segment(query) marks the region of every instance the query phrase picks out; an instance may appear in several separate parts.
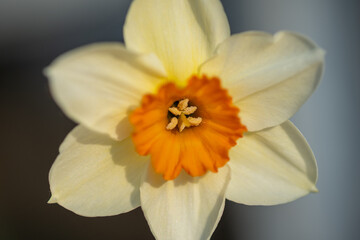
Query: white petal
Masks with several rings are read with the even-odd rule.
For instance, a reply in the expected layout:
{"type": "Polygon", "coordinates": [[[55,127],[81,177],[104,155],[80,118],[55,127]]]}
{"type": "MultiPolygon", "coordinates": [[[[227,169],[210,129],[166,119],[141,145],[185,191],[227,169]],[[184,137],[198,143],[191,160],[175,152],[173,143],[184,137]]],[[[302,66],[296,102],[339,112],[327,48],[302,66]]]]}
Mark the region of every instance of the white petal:
{"type": "Polygon", "coordinates": [[[127,51],[121,44],[115,43],[102,43],[87,46],[80,48],[65,54],[57,59],[44,71],[50,80],[50,87],[55,100],[66,114],[75,121],[95,131],[108,134],[114,139],[121,140],[129,135],[132,128],[127,118],[129,111],[140,103],[141,97],[146,93],[155,91],[157,85],[163,81],[164,71],[161,64],[155,55],[140,55],[127,51]]]}
{"type": "Polygon", "coordinates": [[[49,174],[49,179],[52,196],[49,203],[56,202],[66,208],[80,215],[87,216],[107,216],[114,215],[130,211],[140,205],[140,194],[139,189],[142,175],[145,171],[147,164],[147,158],[141,157],[134,151],[134,147],[130,138],[125,139],[121,142],[111,140],[108,136],[99,134],[86,129],[82,126],[78,126],[67,136],[60,148],[60,153],[52,167],[49,174]]]}
{"type": "Polygon", "coordinates": [[[175,80],[182,84],[193,74],[198,73],[198,67],[211,56],[216,46],[229,36],[230,32],[228,22],[222,6],[219,0],[135,0],[132,4],[128,13],[124,30],[124,36],[127,47],[138,52],[151,53],[155,53],[163,63],[169,75],[170,79],[175,80]]]}
{"type": "Polygon", "coordinates": [[[230,177],[230,173],[228,165],[220,169],[218,173],[207,173],[206,176],[194,178],[183,172],[173,181],[164,181],[162,177],[154,172],[151,166],[140,189],[141,195],[141,206],[151,229],[155,237],[160,240],[165,240],[169,239],[173,240],[196,239],[209,239],[216,227],[221,217],[224,206],[224,196],[230,177]]]}
{"type": "Polygon", "coordinates": [[[229,89],[229,93],[233,98],[234,103],[240,108],[240,116],[243,122],[247,127],[249,131],[255,131],[278,125],[290,118],[308,98],[315,89],[320,80],[323,68],[324,51],[316,46],[313,42],[302,36],[293,33],[285,32],[278,33],[274,36],[260,32],[246,32],[246,33],[234,35],[219,46],[218,55],[202,66],[202,73],[212,76],[216,76],[220,77],[225,88],[229,89]]]}
{"type": "Polygon", "coordinates": [[[288,121],[279,126],[255,133],[249,133],[239,140],[237,146],[232,149],[230,153],[231,180],[227,192],[227,198],[238,203],[243,203],[249,205],[271,205],[289,202],[306,195],[310,192],[316,192],[317,170],[316,161],[312,152],[305,139],[293,124],[288,121]]]}

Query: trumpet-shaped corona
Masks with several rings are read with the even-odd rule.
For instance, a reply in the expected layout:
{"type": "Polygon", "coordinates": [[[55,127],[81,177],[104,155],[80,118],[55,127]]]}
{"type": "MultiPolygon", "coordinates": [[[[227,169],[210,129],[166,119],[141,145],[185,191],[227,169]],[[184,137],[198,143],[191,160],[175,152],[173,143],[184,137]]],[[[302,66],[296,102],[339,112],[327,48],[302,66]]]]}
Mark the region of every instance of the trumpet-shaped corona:
{"type": "Polygon", "coordinates": [[[193,75],[185,88],[179,88],[173,83],[168,83],[160,87],[156,95],[149,94],[144,96],[140,107],[133,112],[130,119],[135,128],[132,137],[139,155],[151,155],[152,164],[156,172],[162,174],[165,180],[175,179],[183,169],[192,176],[202,176],[208,171],[217,172],[219,167],[224,166],[229,159],[228,150],[236,145],[236,141],[246,131],[246,127],[242,124],[239,117],[239,109],[232,104],[232,99],[226,90],[221,87],[219,78],[198,77],[193,75]]]}

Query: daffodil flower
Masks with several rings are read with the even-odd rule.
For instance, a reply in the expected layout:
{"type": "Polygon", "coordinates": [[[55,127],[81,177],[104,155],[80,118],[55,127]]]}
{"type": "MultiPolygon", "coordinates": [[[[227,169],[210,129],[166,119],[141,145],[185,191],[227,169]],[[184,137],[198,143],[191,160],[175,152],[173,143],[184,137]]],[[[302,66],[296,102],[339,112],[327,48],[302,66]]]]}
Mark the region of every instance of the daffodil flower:
{"type": "Polygon", "coordinates": [[[134,0],[128,13],[124,29],[125,46],[120,43],[101,43],[83,47],[65,54],[54,61],[45,71],[50,81],[50,87],[55,100],[67,116],[79,124],[66,138],[60,147],[60,153],[50,171],[49,178],[52,196],[49,202],[58,204],[82,216],[108,216],[124,213],[141,206],[152,232],[157,239],[209,239],[217,225],[224,209],[225,199],[248,205],[271,205],[285,203],[316,191],[317,169],[315,158],[305,139],[292,123],[288,120],[310,96],[318,84],[322,73],[324,52],[311,41],[300,35],[288,32],[279,32],[273,36],[262,32],[247,32],[231,36],[227,19],[219,0],[134,0]]]}

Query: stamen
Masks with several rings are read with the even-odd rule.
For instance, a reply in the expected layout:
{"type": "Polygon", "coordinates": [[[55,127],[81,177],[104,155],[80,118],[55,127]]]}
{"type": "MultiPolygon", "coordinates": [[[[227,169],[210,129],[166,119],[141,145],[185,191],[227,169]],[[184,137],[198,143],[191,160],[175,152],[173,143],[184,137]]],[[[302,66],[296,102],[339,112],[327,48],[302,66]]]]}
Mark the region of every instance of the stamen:
{"type": "Polygon", "coordinates": [[[195,106],[190,106],[192,107],[188,107],[183,110],[183,112],[185,115],[189,115],[194,113],[197,109],[197,107],[195,106]]]}
{"type": "Polygon", "coordinates": [[[201,121],[202,123],[202,118],[200,117],[195,118],[191,117],[189,117],[187,118],[188,122],[192,125],[190,126],[196,126],[200,125],[201,121]]]}
{"type": "Polygon", "coordinates": [[[178,119],[175,117],[173,117],[170,122],[167,126],[166,128],[167,130],[171,130],[175,128],[178,124],[178,119]]]}
{"type": "Polygon", "coordinates": [[[179,110],[183,111],[184,109],[188,107],[188,105],[189,99],[185,99],[181,100],[178,104],[178,106],[177,106],[179,110]]]}
{"type": "Polygon", "coordinates": [[[177,108],[176,107],[172,107],[168,109],[170,112],[176,116],[177,116],[181,115],[181,111],[177,108]]]}
{"type": "Polygon", "coordinates": [[[174,115],[166,127],[167,130],[173,130],[177,125],[178,127],[179,132],[181,132],[187,127],[199,126],[202,121],[202,117],[193,118],[195,117],[190,117],[186,116],[192,114],[197,110],[197,106],[188,106],[189,102],[189,99],[184,99],[180,101],[179,101],[177,106],[175,106],[168,108],[168,111],[174,115]]]}

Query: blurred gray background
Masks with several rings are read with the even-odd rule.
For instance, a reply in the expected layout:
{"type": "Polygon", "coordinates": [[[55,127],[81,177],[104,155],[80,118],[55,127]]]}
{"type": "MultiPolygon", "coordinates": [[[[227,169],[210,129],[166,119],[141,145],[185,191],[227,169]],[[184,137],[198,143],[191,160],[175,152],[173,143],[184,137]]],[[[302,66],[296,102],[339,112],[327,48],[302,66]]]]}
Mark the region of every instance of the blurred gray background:
{"type": "MultiPolygon", "coordinates": [[[[57,154],[59,144],[74,124],[63,115],[50,96],[46,79],[42,74],[42,69],[61,53],[88,43],[103,41],[122,41],[122,26],[131,0],[0,0],[0,124],[1,128],[0,191],[0,239],[153,239],[140,209],[119,216],[104,218],[86,218],[78,216],[56,205],[45,204],[50,196],[47,174],[57,154]]],[[[212,239],[287,240],[297,240],[314,239],[319,240],[360,239],[360,210],[359,206],[360,198],[360,160],[358,154],[360,130],[359,126],[360,120],[360,0],[222,0],[233,33],[251,30],[262,30],[272,33],[282,30],[296,31],[308,36],[327,51],[325,72],[322,83],[312,97],[292,119],[308,140],[317,158],[319,169],[318,194],[313,194],[289,204],[271,207],[250,207],[227,202],[224,215],[212,239]]]]}

